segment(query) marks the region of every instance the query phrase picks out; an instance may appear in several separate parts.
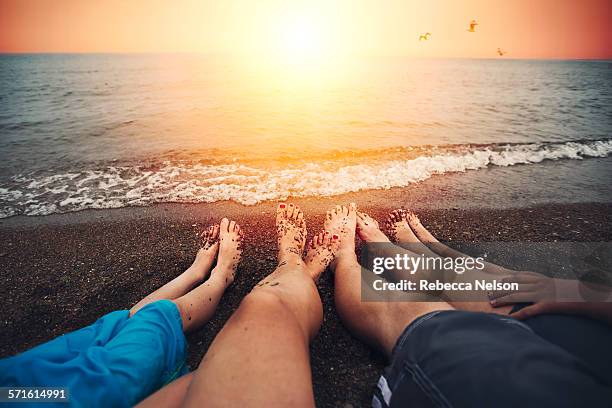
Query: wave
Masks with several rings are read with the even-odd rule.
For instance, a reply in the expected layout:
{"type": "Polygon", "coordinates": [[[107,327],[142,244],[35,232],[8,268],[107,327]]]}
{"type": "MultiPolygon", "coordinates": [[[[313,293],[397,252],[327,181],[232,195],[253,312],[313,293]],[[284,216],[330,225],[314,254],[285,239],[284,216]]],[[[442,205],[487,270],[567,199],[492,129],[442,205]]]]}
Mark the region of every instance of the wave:
{"type": "Polygon", "coordinates": [[[89,209],[112,208],[131,206],[142,206],[163,202],[197,203],[230,200],[246,205],[252,205],[269,200],[283,200],[289,197],[328,196],[363,190],[403,187],[428,179],[434,175],[480,169],[492,166],[528,165],[549,160],[564,160],[606,157],[612,153],[612,139],[553,143],[469,145],[453,145],[443,148],[437,147],[419,148],[419,157],[403,153],[399,155],[375,155],[370,152],[361,152],[361,162],[353,157],[348,162],[342,159],[288,164],[284,167],[261,167],[240,163],[216,164],[182,161],[165,161],[156,166],[128,165],[112,165],[91,169],[70,171],[49,175],[23,174],[12,176],[7,182],[0,182],[0,219],[16,215],[44,215],[89,209]]]}

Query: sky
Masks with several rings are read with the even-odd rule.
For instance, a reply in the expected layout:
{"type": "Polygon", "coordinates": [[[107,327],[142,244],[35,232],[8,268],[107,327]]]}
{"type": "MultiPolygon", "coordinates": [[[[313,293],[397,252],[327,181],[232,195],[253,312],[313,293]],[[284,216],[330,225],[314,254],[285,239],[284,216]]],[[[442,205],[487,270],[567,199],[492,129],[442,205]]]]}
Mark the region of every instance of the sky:
{"type": "Polygon", "coordinates": [[[104,0],[0,0],[0,53],[54,52],[193,52],[209,54],[234,54],[272,56],[280,58],[322,58],[341,54],[430,57],[455,57],[472,58],[497,57],[497,49],[501,48],[512,58],[612,59],[612,0],[428,0],[317,0],[301,1],[279,0],[104,0]],[[472,18],[478,22],[474,33],[467,30],[472,18]],[[432,33],[427,41],[419,41],[419,34],[432,33]]]}

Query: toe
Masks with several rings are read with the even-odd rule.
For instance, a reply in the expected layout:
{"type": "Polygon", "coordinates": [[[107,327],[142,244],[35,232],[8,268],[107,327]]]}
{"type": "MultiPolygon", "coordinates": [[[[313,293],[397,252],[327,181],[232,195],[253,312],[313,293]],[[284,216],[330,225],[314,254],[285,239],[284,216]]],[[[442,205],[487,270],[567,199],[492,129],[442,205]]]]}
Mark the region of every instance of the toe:
{"type": "Polygon", "coordinates": [[[293,218],[294,214],[294,210],[295,208],[293,204],[291,203],[290,203],[287,208],[287,217],[289,218],[293,218]]]}
{"type": "Polygon", "coordinates": [[[212,228],[211,237],[213,239],[217,239],[219,235],[219,230],[220,228],[219,224],[215,224],[212,228]]]}
{"type": "Polygon", "coordinates": [[[220,233],[229,232],[228,228],[229,226],[229,221],[227,218],[223,218],[221,221],[220,226],[220,233]]]}
{"type": "Polygon", "coordinates": [[[348,207],[349,213],[350,214],[355,213],[357,211],[357,207],[356,203],[352,202],[353,203],[350,203],[348,207]]]}
{"type": "Polygon", "coordinates": [[[231,221],[230,221],[228,229],[229,232],[234,232],[236,224],[237,223],[233,220],[231,221]]]}
{"type": "Polygon", "coordinates": [[[342,213],[345,217],[346,216],[349,214],[349,210],[347,206],[342,206],[342,213]]]}
{"type": "Polygon", "coordinates": [[[342,207],[340,205],[336,205],[334,209],[335,210],[335,214],[337,215],[341,215],[342,213],[342,207]]]}
{"type": "Polygon", "coordinates": [[[330,211],[326,211],[326,220],[331,221],[331,213],[330,211]]]}
{"type": "Polygon", "coordinates": [[[286,203],[280,203],[277,207],[277,219],[284,217],[286,213],[286,209],[287,205],[286,203]]]}

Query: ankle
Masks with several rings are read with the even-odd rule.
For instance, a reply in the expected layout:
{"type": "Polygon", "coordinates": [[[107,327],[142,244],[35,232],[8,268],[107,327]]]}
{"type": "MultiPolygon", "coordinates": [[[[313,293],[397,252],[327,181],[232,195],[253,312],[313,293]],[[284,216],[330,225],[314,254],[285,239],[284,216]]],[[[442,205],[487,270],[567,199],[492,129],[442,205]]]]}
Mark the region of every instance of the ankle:
{"type": "Polygon", "coordinates": [[[206,277],[209,271],[209,269],[204,268],[196,262],[194,262],[184,273],[186,277],[187,277],[195,283],[201,283],[206,277]]]}
{"type": "Polygon", "coordinates": [[[234,280],[235,273],[234,269],[229,266],[223,265],[217,265],[211,272],[210,277],[207,282],[211,284],[217,284],[225,288],[232,284],[234,280]]]}
{"type": "Polygon", "coordinates": [[[365,235],[361,237],[365,242],[372,243],[376,243],[380,242],[384,243],[386,242],[390,242],[389,238],[380,230],[376,230],[376,231],[366,234],[365,235]]]}
{"type": "Polygon", "coordinates": [[[296,265],[300,263],[301,263],[302,259],[301,255],[297,253],[290,250],[279,250],[278,256],[277,257],[279,265],[283,263],[288,264],[296,265]]]}
{"type": "Polygon", "coordinates": [[[359,265],[358,263],[357,256],[354,250],[351,250],[347,248],[343,248],[338,251],[333,261],[331,262],[330,267],[334,270],[340,266],[344,266],[347,265],[352,266],[356,264],[359,265]]]}

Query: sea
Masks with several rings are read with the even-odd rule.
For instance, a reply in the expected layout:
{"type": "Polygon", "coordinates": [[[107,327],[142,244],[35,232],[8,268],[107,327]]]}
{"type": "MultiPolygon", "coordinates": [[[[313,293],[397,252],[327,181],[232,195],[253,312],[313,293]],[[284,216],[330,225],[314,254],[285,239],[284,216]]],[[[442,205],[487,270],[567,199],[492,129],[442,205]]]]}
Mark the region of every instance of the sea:
{"type": "Polygon", "coordinates": [[[247,206],[294,197],[332,196],[350,192],[407,187],[452,174],[453,189],[471,192],[474,202],[504,207],[563,202],[612,202],[612,61],[477,59],[418,59],[406,57],[359,57],[320,69],[309,65],[269,67],[256,59],[193,54],[21,54],[0,56],[0,219],[17,215],[36,216],[92,209],[144,206],[165,202],[194,203],[230,200],[247,206]]]}

